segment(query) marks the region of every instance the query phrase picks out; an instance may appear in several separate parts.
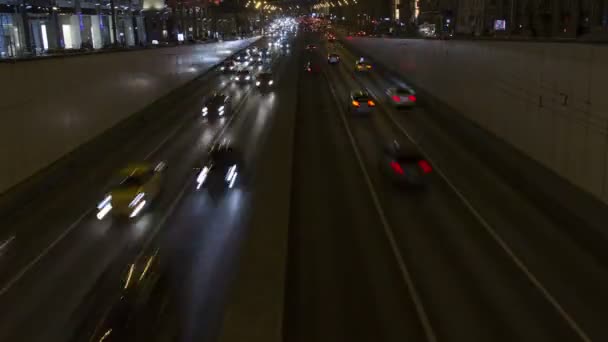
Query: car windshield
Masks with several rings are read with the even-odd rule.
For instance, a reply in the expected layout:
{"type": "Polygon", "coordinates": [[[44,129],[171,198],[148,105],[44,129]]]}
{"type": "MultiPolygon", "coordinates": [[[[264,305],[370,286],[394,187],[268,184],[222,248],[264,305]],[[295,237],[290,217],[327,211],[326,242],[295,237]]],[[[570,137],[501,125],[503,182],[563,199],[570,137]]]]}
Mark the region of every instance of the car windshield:
{"type": "Polygon", "coordinates": [[[352,98],[357,101],[364,102],[368,102],[366,101],[371,100],[371,97],[366,93],[356,93],[352,95],[352,98]]]}
{"type": "Polygon", "coordinates": [[[124,189],[140,187],[144,185],[148,182],[152,175],[152,173],[150,172],[140,174],[128,176],[121,181],[116,187],[116,189],[124,189]]]}
{"type": "Polygon", "coordinates": [[[224,103],[225,97],[222,95],[216,95],[210,99],[208,103],[209,106],[218,106],[224,103]]]}

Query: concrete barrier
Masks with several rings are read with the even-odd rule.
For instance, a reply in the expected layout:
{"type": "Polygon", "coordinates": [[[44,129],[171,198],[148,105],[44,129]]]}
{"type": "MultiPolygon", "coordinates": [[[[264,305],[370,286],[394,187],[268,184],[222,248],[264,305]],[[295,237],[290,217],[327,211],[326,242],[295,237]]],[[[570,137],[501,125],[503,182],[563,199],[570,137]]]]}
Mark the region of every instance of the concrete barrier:
{"type": "Polygon", "coordinates": [[[114,53],[88,55],[17,62],[13,64],[0,63],[0,166],[0,194],[146,106],[208,70],[230,54],[254,42],[258,37],[238,41],[114,53]]]}
{"type": "Polygon", "coordinates": [[[608,45],[594,45],[553,43],[450,41],[412,39],[375,39],[355,37],[347,41],[359,50],[368,52],[369,56],[398,71],[400,75],[452,107],[474,122],[517,148],[524,153],[605,203],[608,203],[608,97],[604,94],[605,84],[608,74],[608,45]]]}

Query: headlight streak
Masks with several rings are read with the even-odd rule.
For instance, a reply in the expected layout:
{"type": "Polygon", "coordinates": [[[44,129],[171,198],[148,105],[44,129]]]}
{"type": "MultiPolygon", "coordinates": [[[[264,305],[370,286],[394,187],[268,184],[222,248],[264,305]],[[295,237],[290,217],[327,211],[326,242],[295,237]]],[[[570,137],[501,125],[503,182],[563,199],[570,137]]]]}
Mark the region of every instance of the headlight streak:
{"type": "Polygon", "coordinates": [[[133,218],[137,216],[144,207],[146,203],[145,199],[138,204],[130,215],[130,218],[133,218]]]}
{"type": "Polygon", "coordinates": [[[198,190],[201,188],[205,181],[208,175],[209,169],[206,165],[201,171],[197,177],[197,185],[196,190],[198,190]]]}
{"type": "Polygon", "coordinates": [[[109,203],[102,207],[101,209],[97,214],[96,216],[98,220],[102,220],[112,209],[112,205],[109,203]]]}
{"type": "Polygon", "coordinates": [[[235,182],[237,177],[238,173],[235,171],[233,175],[231,182],[230,180],[229,188],[233,188],[235,182]]]}
{"type": "Polygon", "coordinates": [[[112,197],[111,195],[107,195],[102,202],[101,202],[97,205],[97,209],[101,209],[105,207],[106,205],[111,203],[112,197]]]}
{"type": "Polygon", "coordinates": [[[145,195],[145,193],[141,192],[143,193],[138,193],[132,201],[130,202],[129,207],[129,208],[133,208],[134,207],[142,200],[145,195]]]}

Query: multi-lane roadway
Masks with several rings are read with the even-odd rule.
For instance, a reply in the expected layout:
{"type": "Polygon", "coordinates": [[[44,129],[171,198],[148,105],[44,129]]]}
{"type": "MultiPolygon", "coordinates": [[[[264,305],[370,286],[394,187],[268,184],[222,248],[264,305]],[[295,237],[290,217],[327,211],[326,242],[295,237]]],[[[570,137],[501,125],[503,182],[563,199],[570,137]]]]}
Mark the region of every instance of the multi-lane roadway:
{"type": "MultiPolygon", "coordinates": [[[[220,333],[232,283],[241,281],[240,271],[275,249],[282,250],[272,239],[255,239],[248,232],[268,228],[285,231],[287,255],[272,266],[285,265],[285,280],[280,279],[273,303],[282,303],[280,334],[285,341],[608,341],[603,322],[608,315],[608,274],[602,250],[573,237],[572,230],[585,228],[556,218],[490,166],[447,128],[437,125],[424,101],[411,110],[396,110],[384,91],[402,81],[379,65],[364,74],[353,71],[359,56],[340,44],[324,41],[318,33],[302,33],[292,43],[290,53],[277,50],[272,62],[275,89],[263,95],[252,85],[234,85],[218,70],[212,70],[88,145],[74,160],[58,165],[27,203],[0,216],[0,341],[80,341],[107,333],[109,326],[123,326],[133,312],[113,310],[137,281],[152,277],[156,280],[143,298],[152,299],[138,334],[128,340],[215,341],[220,333]],[[166,184],[156,204],[135,221],[98,220],[94,209],[117,170],[131,161],[166,161],[166,184]],[[243,183],[235,190],[213,199],[204,191],[195,191],[195,171],[211,143],[227,138],[242,150],[246,171],[243,183]],[[382,148],[394,140],[423,154],[434,166],[426,189],[398,189],[380,172],[382,148]],[[222,120],[204,120],[200,114],[205,98],[219,90],[233,97],[233,112],[222,120]],[[375,97],[376,107],[369,116],[354,116],[348,112],[350,91],[365,88],[375,97]],[[248,260],[240,259],[242,246],[251,238],[258,242],[248,260]],[[340,63],[330,66],[325,58],[331,52],[341,56],[340,63]],[[309,61],[318,67],[318,72],[304,70],[309,61]],[[317,49],[305,50],[307,44],[317,45],[317,49]]],[[[270,277],[274,270],[264,270],[259,277],[270,277]]],[[[264,38],[256,44],[267,46],[264,38]]],[[[246,289],[247,282],[236,285],[246,289]]]]}

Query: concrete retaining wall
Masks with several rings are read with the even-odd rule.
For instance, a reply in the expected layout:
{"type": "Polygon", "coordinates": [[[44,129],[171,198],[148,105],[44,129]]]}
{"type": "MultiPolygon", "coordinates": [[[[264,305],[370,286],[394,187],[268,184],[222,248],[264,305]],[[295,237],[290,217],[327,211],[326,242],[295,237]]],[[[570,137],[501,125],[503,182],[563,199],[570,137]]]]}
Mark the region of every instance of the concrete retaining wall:
{"type": "Polygon", "coordinates": [[[254,42],[257,38],[219,43],[90,55],[19,62],[14,64],[0,63],[0,193],[23,180],[103,132],[117,123],[209,69],[232,52],[254,42]]]}
{"type": "Polygon", "coordinates": [[[608,204],[608,97],[605,90],[608,77],[608,46],[553,43],[449,41],[406,39],[384,39],[354,38],[348,41],[358,48],[369,52],[369,56],[398,71],[403,77],[432,94],[478,124],[511,144],[542,164],[579,187],[608,204]]]}

